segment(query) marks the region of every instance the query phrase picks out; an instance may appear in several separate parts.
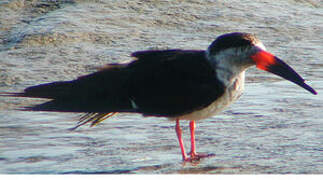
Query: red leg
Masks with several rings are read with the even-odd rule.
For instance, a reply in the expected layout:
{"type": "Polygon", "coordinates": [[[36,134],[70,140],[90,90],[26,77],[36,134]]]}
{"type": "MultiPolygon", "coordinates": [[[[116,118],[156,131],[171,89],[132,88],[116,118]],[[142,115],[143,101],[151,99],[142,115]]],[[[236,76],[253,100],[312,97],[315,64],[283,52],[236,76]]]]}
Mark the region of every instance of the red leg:
{"type": "Polygon", "coordinates": [[[178,139],[180,146],[182,154],[183,160],[186,161],[188,160],[185,150],[185,148],[183,142],[182,135],[182,131],[180,127],[179,119],[176,120],[176,124],[175,128],[178,139]]]}
{"type": "Polygon", "coordinates": [[[192,158],[193,157],[196,155],[195,136],[195,129],[196,127],[195,122],[193,119],[191,122],[190,120],[190,125],[191,141],[191,150],[190,154],[192,158]]]}
{"type": "Polygon", "coordinates": [[[191,121],[190,122],[191,141],[191,147],[190,158],[189,158],[191,161],[196,160],[200,160],[200,158],[211,157],[209,156],[214,156],[214,154],[196,153],[195,138],[195,131],[196,125],[194,120],[193,120],[191,121]]]}

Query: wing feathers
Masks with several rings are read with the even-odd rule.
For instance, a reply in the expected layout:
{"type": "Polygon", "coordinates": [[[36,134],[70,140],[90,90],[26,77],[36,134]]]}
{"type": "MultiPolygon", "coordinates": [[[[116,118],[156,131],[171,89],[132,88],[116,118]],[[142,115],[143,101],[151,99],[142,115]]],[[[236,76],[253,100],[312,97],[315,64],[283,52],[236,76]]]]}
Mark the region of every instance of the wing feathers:
{"type": "Polygon", "coordinates": [[[191,50],[153,50],[136,52],[131,55],[138,59],[127,64],[111,64],[107,66],[100,71],[84,76],[72,81],[62,81],[38,85],[27,88],[21,93],[4,93],[0,95],[5,96],[47,98],[52,100],[51,101],[31,107],[26,107],[25,110],[36,111],[80,112],[97,113],[102,113],[97,115],[88,117],[88,120],[93,119],[93,122],[98,122],[107,117],[107,114],[115,112],[138,112],[147,115],[173,117],[174,116],[182,115],[207,106],[214,101],[224,93],[224,88],[222,83],[216,79],[214,69],[210,65],[205,56],[205,51],[191,50]],[[133,100],[137,107],[133,107],[132,102],[133,100]]]}

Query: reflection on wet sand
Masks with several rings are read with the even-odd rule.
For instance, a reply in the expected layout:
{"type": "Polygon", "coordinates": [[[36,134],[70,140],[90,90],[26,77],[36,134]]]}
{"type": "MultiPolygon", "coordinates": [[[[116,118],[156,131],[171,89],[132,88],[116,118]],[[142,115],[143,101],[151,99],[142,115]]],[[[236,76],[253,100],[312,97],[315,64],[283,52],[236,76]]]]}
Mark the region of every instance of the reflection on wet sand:
{"type": "MultiPolygon", "coordinates": [[[[204,159],[196,163],[182,163],[174,130],[173,123],[160,118],[144,118],[137,115],[127,114],[119,115],[93,128],[82,127],[72,132],[67,129],[75,126],[78,118],[76,114],[38,113],[28,113],[14,110],[20,106],[31,105],[37,99],[11,99],[0,96],[0,174],[87,174],[162,173],[169,174],[201,173],[240,174],[273,173],[314,174],[323,173],[322,144],[322,92],[323,88],[322,73],[322,43],[321,2],[314,1],[297,1],[263,2],[247,1],[243,3],[234,1],[217,2],[213,1],[148,1],[144,3],[140,1],[100,1],[92,2],[74,1],[70,3],[66,1],[8,1],[0,2],[0,90],[9,92],[19,91],[31,85],[59,80],[70,80],[93,71],[107,63],[129,60],[130,52],[151,48],[160,48],[205,49],[215,37],[226,32],[242,31],[255,33],[263,42],[269,50],[293,66],[318,91],[318,95],[313,97],[294,85],[271,75],[254,69],[248,71],[245,93],[239,101],[220,115],[198,123],[196,135],[199,151],[214,153],[215,157],[204,159]]],[[[189,137],[189,130],[183,126],[184,137],[189,137]]]]}

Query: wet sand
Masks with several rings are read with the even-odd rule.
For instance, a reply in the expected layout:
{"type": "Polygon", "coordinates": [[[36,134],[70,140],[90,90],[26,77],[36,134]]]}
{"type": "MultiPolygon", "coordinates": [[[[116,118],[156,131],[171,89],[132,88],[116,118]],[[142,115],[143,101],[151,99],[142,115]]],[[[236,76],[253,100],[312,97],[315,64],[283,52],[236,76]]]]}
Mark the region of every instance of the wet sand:
{"type": "MultiPolygon", "coordinates": [[[[323,94],[323,66],[322,59],[323,20],[322,2],[317,0],[257,1],[227,1],[223,2],[205,1],[156,1],[52,1],[48,2],[38,1],[9,0],[0,2],[0,91],[21,91],[27,86],[61,80],[70,80],[82,75],[93,72],[99,67],[109,63],[126,61],[131,59],[129,55],[132,51],[160,48],[205,49],[220,34],[236,31],[255,33],[270,51],[292,66],[319,94],[314,96],[295,85],[271,74],[253,68],[247,71],[246,89],[244,95],[233,105],[220,115],[198,122],[196,135],[198,152],[216,153],[215,157],[204,159],[197,163],[182,163],[173,123],[163,118],[145,118],[135,114],[123,114],[116,116],[93,128],[82,127],[75,131],[67,130],[75,125],[81,114],[63,113],[29,112],[15,111],[17,107],[38,103],[42,100],[0,97],[0,174],[108,174],[131,173],[145,174],[204,173],[235,174],[280,174],[323,173],[323,94]]],[[[186,144],[189,140],[188,122],[182,122],[186,144]]]]}

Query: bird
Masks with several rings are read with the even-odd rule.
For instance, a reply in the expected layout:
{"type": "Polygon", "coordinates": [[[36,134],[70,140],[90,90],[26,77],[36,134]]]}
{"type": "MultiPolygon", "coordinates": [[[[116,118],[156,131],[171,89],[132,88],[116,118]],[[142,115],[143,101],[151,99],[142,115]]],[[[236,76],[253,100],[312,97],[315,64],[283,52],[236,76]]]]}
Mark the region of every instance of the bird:
{"type": "Polygon", "coordinates": [[[85,113],[80,119],[77,125],[72,130],[89,122],[92,127],[118,113],[138,113],[144,116],[163,117],[175,123],[175,129],[181,151],[182,160],[186,162],[198,161],[202,158],[213,156],[215,154],[196,153],[195,136],[196,121],[209,118],[221,112],[241,96],[244,89],[245,71],[254,65],[259,69],[272,73],[296,84],[313,94],[318,94],[313,88],[306,84],[304,79],[288,65],[284,61],[267,51],[264,45],[254,34],[242,32],[232,32],[218,36],[209,46],[206,50],[190,50],[174,49],[137,51],[132,53],[133,60],[126,63],[109,63],[97,71],[69,81],[57,81],[28,87],[22,92],[9,92],[1,93],[2,96],[37,98],[46,98],[47,102],[20,109],[27,111],[43,111],[66,112],[85,113]],[[182,136],[180,121],[189,121],[191,140],[191,151],[186,153],[182,136]]]}

